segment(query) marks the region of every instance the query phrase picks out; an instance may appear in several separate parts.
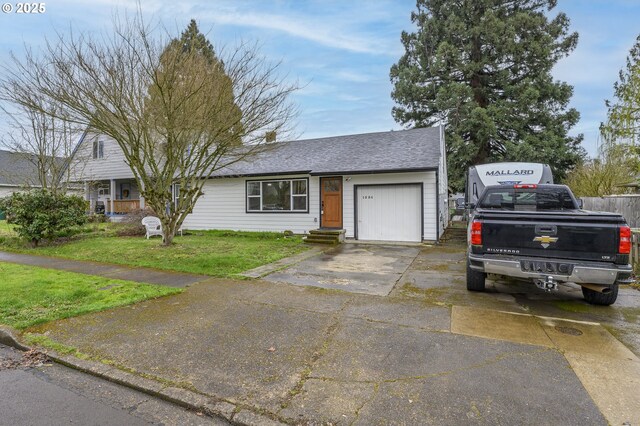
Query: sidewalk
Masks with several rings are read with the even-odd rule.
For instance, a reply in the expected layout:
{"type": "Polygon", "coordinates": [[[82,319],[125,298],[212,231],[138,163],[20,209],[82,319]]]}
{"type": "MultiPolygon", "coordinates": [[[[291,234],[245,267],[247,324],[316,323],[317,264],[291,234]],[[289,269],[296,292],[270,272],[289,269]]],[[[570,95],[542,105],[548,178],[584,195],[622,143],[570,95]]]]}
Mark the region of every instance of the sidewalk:
{"type": "Polygon", "coordinates": [[[188,389],[203,398],[234,405],[232,421],[249,425],[233,414],[237,411],[259,413],[289,424],[325,423],[362,425],[377,424],[519,424],[524,423],[598,425],[640,421],[640,408],[635,398],[640,385],[640,361],[598,325],[500,313],[499,322],[493,321],[492,312],[452,308],[401,298],[364,295],[256,281],[209,280],[192,286],[180,295],[50,323],[32,328],[32,332],[45,333],[51,338],[171,387],[188,389]],[[582,344],[565,357],[570,338],[582,344]],[[557,329],[571,332],[580,329],[581,336],[558,334],[557,329]],[[600,366],[592,371],[591,358],[600,366]]]}
{"type": "Polygon", "coordinates": [[[0,251],[0,261],[67,271],[90,275],[94,275],[117,279],[175,287],[183,288],[200,281],[211,278],[207,276],[167,271],[149,268],[134,267],[86,261],[82,261],[36,255],[19,254],[0,251]]]}

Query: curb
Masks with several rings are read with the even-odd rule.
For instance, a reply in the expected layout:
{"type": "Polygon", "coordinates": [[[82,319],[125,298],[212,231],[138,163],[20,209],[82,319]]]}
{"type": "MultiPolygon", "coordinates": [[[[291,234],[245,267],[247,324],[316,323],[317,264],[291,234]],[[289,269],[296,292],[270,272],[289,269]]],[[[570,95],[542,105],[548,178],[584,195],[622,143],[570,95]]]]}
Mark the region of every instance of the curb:
{"type": "Polygon", "coordinates": [[[28,351],[30,348],[21,344],[15,336],[16,332],[9,327],[4,325],[0,325],[0,344],[18,349],[22,351],[28,351]]]}
{"type": "MultiPolygon", "coordinates": [[[[232,425],[245,426],[284,426],[287,424],[232,403],[203,395],[186,389],[165,385],[154,380],[135,375],[106,364],[94,361],[85,360],[68,355],[59,355],[55,351],[47,349],[43,352],[52,360],[57,363],[84,373],[89,374],[175,404],[194,411],[203,413],[210,417],[219,418],[229,421],[232,425]]],[[[11,328],[1,325],[0,330],[0,343],[26,352],[32,348],[21,344],[15,336],[16,332],[11,328]]]]}

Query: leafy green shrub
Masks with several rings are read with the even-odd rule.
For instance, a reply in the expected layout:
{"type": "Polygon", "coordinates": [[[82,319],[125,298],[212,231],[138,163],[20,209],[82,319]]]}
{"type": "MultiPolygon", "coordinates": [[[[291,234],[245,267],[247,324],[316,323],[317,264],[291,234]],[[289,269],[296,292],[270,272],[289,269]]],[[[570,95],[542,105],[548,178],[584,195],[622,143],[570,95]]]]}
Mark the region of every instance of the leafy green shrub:
{"type": "Polygon", "coordinates": [[[15,230],[21,238],[30,241],[35,248],[41,240],[51,240],[61,235],[68,235],[73,227],[83,225],[87,220],[86,212],[88,207],[86,201],[77,196],[69,196],[61,194],[55,194],[45,189],[39,189],[26,192],[19,192],[0,200],[0,208],[6,212],[8,223],[16,225],[15,230]]]}

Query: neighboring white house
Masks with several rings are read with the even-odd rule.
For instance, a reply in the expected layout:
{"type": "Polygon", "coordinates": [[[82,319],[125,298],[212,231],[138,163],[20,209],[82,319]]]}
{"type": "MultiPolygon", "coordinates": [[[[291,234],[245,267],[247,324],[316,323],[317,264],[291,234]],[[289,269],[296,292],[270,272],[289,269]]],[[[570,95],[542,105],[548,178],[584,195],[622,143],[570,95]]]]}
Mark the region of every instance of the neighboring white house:
{"type": "MultiPolygon", "coordinates": [[[[218,229],[260,231],[291,231],[302,234],[318,228],[345,229],[347,238],[363,240],[404,241],[438,241],[448,222],[447,177],[445,147],[442,127],[427,128],[342,136],[276,143],[272,149],[217,171],[204,185],[203,194],[183,224],[184,229],[218,229]]],[[[82,179],[85,184],[85,195],[94,210],[98,204],[108,214],[122,214],[145,206],[133,175],[115,141],[103,136],[88,134],[80,140],[77,152],[91,158],[83,164],[82,179]]]]}

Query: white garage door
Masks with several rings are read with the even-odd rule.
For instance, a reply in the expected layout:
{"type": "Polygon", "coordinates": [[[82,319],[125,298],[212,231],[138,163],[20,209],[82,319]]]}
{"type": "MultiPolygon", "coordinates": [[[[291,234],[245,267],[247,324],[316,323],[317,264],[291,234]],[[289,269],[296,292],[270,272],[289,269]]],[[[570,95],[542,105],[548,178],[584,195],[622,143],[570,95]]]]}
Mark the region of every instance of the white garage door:
{"type": "Polygon", "coordinates": [[[404,185],[362,186],[357,187],[357,239],[362,240],[403,241],[420,242],[422,231],[422,207],[421,186],[416,184],[406,184],[404,185]]]}

